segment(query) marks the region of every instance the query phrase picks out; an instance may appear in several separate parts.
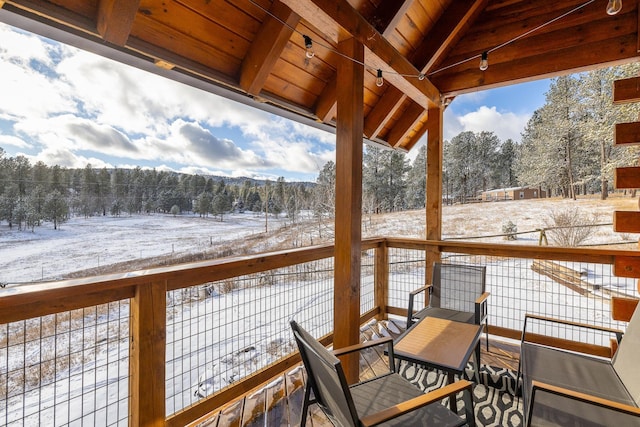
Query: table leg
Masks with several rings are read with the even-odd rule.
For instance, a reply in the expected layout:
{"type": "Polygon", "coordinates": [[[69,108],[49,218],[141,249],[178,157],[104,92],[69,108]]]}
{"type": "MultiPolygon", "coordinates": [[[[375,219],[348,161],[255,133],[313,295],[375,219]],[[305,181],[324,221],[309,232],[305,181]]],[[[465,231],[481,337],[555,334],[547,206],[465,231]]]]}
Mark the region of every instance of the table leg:
{"type": "Polygon", "coordinates": [[[480,382],[480,359],[481,345],[479,340],[475,350],[475,363],[476,383],[479,384],[480,382]]]}
{"type": "MultiPolygon", "coordinates": [[[[456,396],[454,395],[449,398],[450,402],[450,408],[452,412],[457,413],[457,411],[456,396]]],[[[455,380],[455,374],[451,372],[447,372],[447,384],[452,384],[455,380]]]]}

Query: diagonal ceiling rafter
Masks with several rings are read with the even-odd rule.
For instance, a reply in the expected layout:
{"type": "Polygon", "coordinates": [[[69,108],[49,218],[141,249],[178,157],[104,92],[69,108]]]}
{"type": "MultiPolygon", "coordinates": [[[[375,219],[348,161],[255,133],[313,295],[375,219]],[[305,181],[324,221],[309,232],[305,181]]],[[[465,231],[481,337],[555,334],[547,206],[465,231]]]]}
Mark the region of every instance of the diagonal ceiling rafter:
{"type": "MultiPolygon", "coordinates": [[[[370,20],[374,21],[378,31],[382,33],[385,37],[389,35],[410,6],[414,0],[406,0],[402,1],[382,2],[375,11],[370,20]]],[[[316,113],[319,119],[327,123],[336,115],[336,84],[334,75],[319,98],[316,104],[316,113]]],[[[375,138],[385,122],[385,118],[377,115],[374,123],[369,123],[365,122],[365,135],[371,138],[375,138]]],[[[389,86],[388,90],[398,91],[395,87],[389,86]]]]}
{"type": "Polygon", "coordinates": [[[108,42],[121,46],[125,45],[130,35],[134,20],[140,4],[140,0],[100,0],[98,5],[97,28],[99,34],[108,42]]]}
{"type": "MultiPolygon", "coordinates": [[[[426,74],[436,65],[441,62],[443,57],[450,51],[452,46],[461,36],[470,24],[482,11],[489,0],[458,0],[450,3],[436,24],[423,39],[422,43],[411,57],[411,62],[416,65],[426,74]]],[[[417,114],[418,108],[414,105],[409,105],[407,109],[412,112],[410,116],[406,115],[397,123],[386,139],[392,146],[398,146],[420,119],[421,114],[417,114]]],[[[394,105],[388,105],[389,109],[384,117],[388,120],[395,111],[407,100],[403,97],[394,105]]],[[[420,138],[422,134],[418,133],[407,144],[412,147],[417,142],[416,138],[420,138]]]]}
{"type": "Polygon", "coordinates": [[[365,54],[365,62],[368,67],[375,69],[393,70],[384,75],[385,80],[405,93],[419,104],[424,105],[440,105],[440,94],[437,88],[426,78],[422,80],[417,78],[420,71],[405,57],[401,54],[361,15],[345,0],[311,0],[311,2],[300,2],[296,0],[282,0],[294,11],[317,28],[322,28],[324,34],[334,42],[338,41],[340,32],[344,30],[368,48],[365,54]]]}
{"type": "Polygon", "coordinates": [[[276,0],[272,5],[270,12],[257,35],[250,49],[243,62],[239,81],[241,88],[251,95],[258,95],[263,87],[272,70],[291,37],[295,29],[301,18],[280,1],[276,0]]]}

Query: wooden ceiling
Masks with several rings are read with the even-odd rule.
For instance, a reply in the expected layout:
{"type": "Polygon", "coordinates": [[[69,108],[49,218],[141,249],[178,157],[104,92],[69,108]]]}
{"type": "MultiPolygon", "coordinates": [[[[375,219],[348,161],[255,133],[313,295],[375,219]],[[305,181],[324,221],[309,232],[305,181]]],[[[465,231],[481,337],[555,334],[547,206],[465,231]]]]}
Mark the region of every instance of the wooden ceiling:
{"type": "Polygon", "coordinates": [[[238,101],[324,129],[333,130],[336,113],[337,40],[352,36],[365,45],[364,138],[397,149],[410,150],[426,131],[428,109],[447,103],[460,94],[630,61],[638,57],[638,0],[623,0],[623,9],[615,16],[606,15],[606,0],[208,0],[0,0],[0,21],[95,52],[238,101]],[[306,59],[304,34],[311,39],[315,56],[306,59]],[[484,71],[479,70],[480,55],[488,51],[489,68],[484,71]],[[384,85],[376,86],[377,69],[382,70],[384,85]]]}

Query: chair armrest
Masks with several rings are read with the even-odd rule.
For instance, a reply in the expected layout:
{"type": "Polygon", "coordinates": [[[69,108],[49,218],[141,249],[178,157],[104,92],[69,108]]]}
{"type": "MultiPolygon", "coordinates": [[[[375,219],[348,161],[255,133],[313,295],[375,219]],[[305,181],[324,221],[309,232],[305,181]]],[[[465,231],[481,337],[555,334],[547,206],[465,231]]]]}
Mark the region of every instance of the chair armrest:
{"type": "Polygon", "coordinates": [[[629,415],[635,417],[640,417],[640,408],[613,401],[588,394],[571,390],[558,386],[556,386],[534,380],[532,383],[531,402],[529,406],[527,417],[527,426],[531,425],[536,393],[544,392],[589,404],[629,415]]]}
{"type": "Polygon", "coordinates": [[[547,322],[563,324],[569,326],[579,327],[589,329],[615,334],[617,338],[618,342],[620,342],[624,333],[622,330],[599,326],[597,325],[581,323],[572,321],[548,317],[530,314],[525,314],[524,325],[522,335],[522,342],[526,341],[526,333],[527,323],[528,319],[534,319],[547,322]]]}
{"type": "Polygon", "coordinates": [[[393,345],[393,338],[389,337],[384,337],[379,339],[371,340],[361,343],[345,347],[339,349],[335,349],[332,351],[335,356],[339,356],[362,350],[379,345],[389,344],[393,345]]]}
{"type": "Polygon", "coordinates": [[[360,420],[363,426],[374,426],[385,422],[402,415],[410,412],[419,408],[441,400],[447,397],[454,398],[457,393],[467,390],[472,395],[472,383],[466,380],[460,380],[456,382],[445,386],[430,392],[385,409],[376,413],[364,417],[360,420]]]}
{"type": "Polygon", "coordinates": [[[490,293],[489,292],[485,292],[477,298],[475,302],[475,304],[481,304],[485,302],[488,298],[490,295],[490,293]]]}
{"type": "Polygon", "coordinates": [[[395,372],[395,359],[393,345],[393,337],[382,337],[384,338],[376,339],[338,349],[335,349],[332,351],[335,356],[340,356],[364,350],[373,347],[386,344],[387,348],[385,352],[387,354],[389,363],[389,372],[395,372]]]}
{"type": "Polygon", "coordinates": [[[488,302],[487,300],[490,295],[490,292],[485,292],[477,298],[475,302],[475,323],[479,325],[485,322],[488,314],[488,302]]]}
{"type": "Polygon", "coordinates": [[[432,292],[433,286],[434,285],[430,284],[419,288],[409,293],[409,299],[407,319],[407,330],[413,323],[412,319],[413,313],[414,299],[416,295],[422,292],[428,291],[430,296],[432,292]]]}

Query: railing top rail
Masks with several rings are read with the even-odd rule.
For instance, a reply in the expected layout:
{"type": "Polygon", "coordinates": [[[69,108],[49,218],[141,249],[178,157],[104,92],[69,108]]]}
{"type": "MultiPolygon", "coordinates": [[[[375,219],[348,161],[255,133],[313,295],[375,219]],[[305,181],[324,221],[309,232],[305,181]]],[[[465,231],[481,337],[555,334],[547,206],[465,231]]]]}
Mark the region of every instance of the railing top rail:
{"type": "Polygon", "coordinates": [[[640,251],[634,250],[626,250],[591,248],[542,246],[474,242],[452,241],[445,240],[441,241],[403,238],[386,238],[386,246],[410,249],[419,249],[423,250],[429,248],[436,249],[441,252],[465,253],[466,254],[541,259],[570,261],[591,262],[606,264],[613,264],[616,257],[640,257],[640,251]]]}

